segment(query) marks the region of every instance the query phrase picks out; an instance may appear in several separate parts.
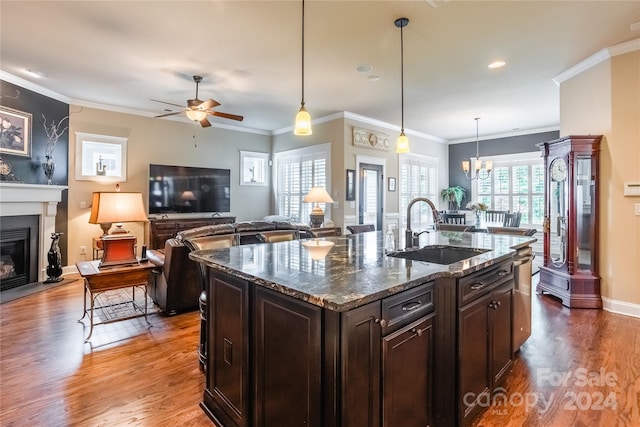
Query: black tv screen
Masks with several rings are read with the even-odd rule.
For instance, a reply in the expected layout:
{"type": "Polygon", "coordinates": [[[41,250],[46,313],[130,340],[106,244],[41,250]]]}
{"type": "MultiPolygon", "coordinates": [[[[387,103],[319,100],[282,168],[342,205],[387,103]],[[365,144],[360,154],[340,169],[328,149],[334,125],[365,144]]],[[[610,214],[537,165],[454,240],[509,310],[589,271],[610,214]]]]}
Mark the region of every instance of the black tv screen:
{"type": "Polygon", "coordinates": [[[198,167],[189,167],[149,164],[149,214],[190,213],[201,213],[230,212],[230,170],[198,167]]]}

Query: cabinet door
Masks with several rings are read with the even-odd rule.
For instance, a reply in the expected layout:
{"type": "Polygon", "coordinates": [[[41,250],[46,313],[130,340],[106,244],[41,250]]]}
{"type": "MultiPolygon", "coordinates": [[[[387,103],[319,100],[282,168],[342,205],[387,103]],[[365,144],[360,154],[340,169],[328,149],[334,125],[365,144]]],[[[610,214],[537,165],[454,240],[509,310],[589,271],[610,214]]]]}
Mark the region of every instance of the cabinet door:
{"type": "Polygon", "coordinates": [[[386,427],[424,427],[431,425],[432,401],[434,319],[434,315],[430,315],[410,324],[394,333],[384,337],[382,341],[382,425],[386,427]]]}
{"type": "Polygon", "coordinates": [[[341,336],[342,348],[342,401],[343,427],[378,427],[380,423],[380,363],[381,331],[379,323],[380,311],[380,302],[374,302],[349,311],[342,314],[341,336]]]}
{"type": "Polygon", "coordinates": [[[248,283],[242,280],[224,275],[217,275],[211,278],[208,300],[209,338],[208,336],[207,381],[205,399],[205,405],[208,399],[213,400],[213,405],[221,410],[216,412],[221,414],[220,421],[226,426],[248,426],[248,380],[249,376],[248,353],[248,322],[249,318],[248,283]]]}
{"type": "Polygon", "coordinates": [[[491,332],[491,351],[492,374],[493,378],[492,391],[505,379],[513,359],[512,346],[512,315],[513,287],[511,282],[492,292],[492,300],[490,304],[491,332]]]}
{"type": "Polygon", "coordinates": [[[489,305],[492,300],[491,293],[463,307],[459,312],[459,379],[460,383],[459,394],[459,411],[460,425],[467,425],[477,413],[483,409],[479,404],[479,400],[486,398],[490,390],[491,384],[489,336],[490,328],[489,305]]]}
{"type": "Polygon", "coordinates": [[[254,354],[255,402],[255,425],[269,427],[296,426],[321,427],[322,388],[321,383],[321,308],[257,286],[255,292],[254,354]]]}

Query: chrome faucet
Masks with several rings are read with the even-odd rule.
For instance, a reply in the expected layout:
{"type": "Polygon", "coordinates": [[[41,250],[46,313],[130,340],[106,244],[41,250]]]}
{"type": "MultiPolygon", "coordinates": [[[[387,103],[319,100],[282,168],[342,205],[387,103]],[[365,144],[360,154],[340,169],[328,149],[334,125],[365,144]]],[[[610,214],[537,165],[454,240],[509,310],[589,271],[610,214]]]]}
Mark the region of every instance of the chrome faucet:
{"type": "Polygon", "coordinates": [[[423,197],[416,197],[410,201],[407,207],[407,227],[405,233],[405,247],[410,248],[418,244],[417,242],[419,235],[426,231],[414,234],[411,229],[411,209],[415,203],[420,201],[424,202],[428,204],[432,210],[432,213],[435,226],[440,223],[440,218],[436,207],[432,201],[427,198],[423,197]]]}

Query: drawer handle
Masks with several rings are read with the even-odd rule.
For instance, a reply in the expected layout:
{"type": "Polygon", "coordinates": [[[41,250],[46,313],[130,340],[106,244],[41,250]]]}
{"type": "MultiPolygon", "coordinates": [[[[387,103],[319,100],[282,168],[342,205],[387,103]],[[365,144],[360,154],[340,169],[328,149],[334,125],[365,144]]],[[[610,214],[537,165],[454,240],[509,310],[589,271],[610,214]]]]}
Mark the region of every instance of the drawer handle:
{"type": "Polygon", "coordinates": [[[418,337],[421,337],[424,331],[424,330],[417,328],[413,328],[411,331],[412,333],[417,334],[418,337]]]}
{"type": "Polygon", "coordinates": [[[487,285],[481,282],[478,282],[478,283],[471,285],[470,288],[472,290],[478,290],[482,289],[487,286],[487,285]]]}
{"type": "Polygon", "coordinates": [[[416,301],[414,301],[406,304],[402,306],[402,310],[405,311],[411,311],[417,308],[422,304],[420,300],[416,301]]]}
{"type": "Polygon", "coordinates": [[[507,270],[501,270],[498,272],[498,276],[502,277],[507,275],[511,272],[507,270]]]}

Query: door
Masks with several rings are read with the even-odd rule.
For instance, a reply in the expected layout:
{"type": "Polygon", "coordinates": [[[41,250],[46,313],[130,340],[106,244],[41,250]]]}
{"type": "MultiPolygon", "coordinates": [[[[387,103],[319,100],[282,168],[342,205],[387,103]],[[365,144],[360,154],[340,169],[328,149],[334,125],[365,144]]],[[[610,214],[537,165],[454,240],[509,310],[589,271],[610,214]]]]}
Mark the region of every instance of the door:
{"type": "Polygon", "coordinates": [[[360,178],[359,191],[359,224],[374,224],[377,230],[382,230],[383,204],[383,169],[382,165],[378,165],[361,163],[359,173],[360,178]]]}

